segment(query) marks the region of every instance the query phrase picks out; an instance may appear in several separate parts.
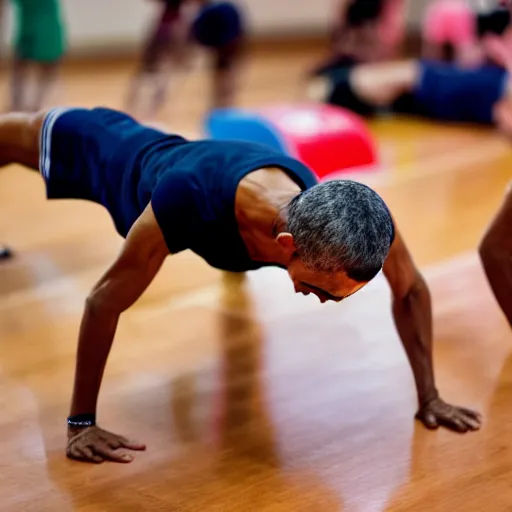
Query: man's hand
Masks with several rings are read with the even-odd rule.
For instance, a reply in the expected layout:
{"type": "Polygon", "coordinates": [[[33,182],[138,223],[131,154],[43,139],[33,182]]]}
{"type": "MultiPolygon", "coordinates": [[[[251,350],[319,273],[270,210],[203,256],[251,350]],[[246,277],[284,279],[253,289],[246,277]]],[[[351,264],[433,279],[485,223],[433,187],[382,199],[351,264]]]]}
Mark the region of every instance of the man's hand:
{"type": "Polygon", "coordinates": [[[131,450],[145,450],[146,446],[133,440],[129,440],[124,437],[104,430],[96,426],[83,429],[68,429],[68,443],[66,451],[67,458],[88,462],[101,463],[107,460],[116,462],[127,463],[133,461],[133,456],[123,451],[117,451],[121,448],[125,448],[131,450]]]}
{"type": "Polygon", "coordinates": [[[475,431],[479,429],[481,425],[481,418],[480,414],[472,410],[448,404],[439,398],[435,398],[422,406],[415,417],[422,422],[428,429],[436,429],[440,426],[444,426],[452,430],[459,432],[475,431]]]}
{"type": "Polygon", "coordinates": [[[398,231],[383,270],[387,278],[393,293],[393,310],[395,322],[415,378],[418,397],[419,410],[416,416],[427,428],[433,429],[443,426],[459,432],[479,430],[481,423],[480,415],[470,410],[450,405],[440,399],[435,384],[434,377],[432,351],[432,318],[430,294],[426,283],[416,268],[408,251],[398,231]]]}

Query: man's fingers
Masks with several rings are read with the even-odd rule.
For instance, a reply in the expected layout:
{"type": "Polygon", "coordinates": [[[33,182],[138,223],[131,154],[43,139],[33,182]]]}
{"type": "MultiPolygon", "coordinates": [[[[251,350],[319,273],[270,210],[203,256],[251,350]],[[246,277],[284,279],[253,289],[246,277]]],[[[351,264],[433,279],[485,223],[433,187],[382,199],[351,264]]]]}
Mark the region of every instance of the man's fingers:
{"type": "Polygon", "coordinates": [[[432,412],[428,411],[427,412],[421,413],[417,415],[417,418],[421,420],[427,428],[432,429],[436,429],[440,426],[439,425],[435,416],[432,412]]]}
{"type": "Polygon", "coordinates": [[[146,450],[146,445],[103,430],[97,427],[91,427],[78,433],[69,440],[66,452],[67,456],[73,459],[98,463],[108,460],[116,462],[127,463],[132,461],[134,457],[119,449],[124,448],[135,450],[146,450]]]}
{"type": "Polygon", "coordinates": [[[69,458],[80,461],[85,461],[89,462],[100,463],[104,462],[104,460],[101,456],[94,454],[92,450],[85,446],[80,446],[77,444],[68,447],[66,454],[69,458]]]}
{"type": "Polygon", "coordinates": [[[106,443],[108,447],[114,450],[119,448],[123,446],[122,442],[117,438],[106,439],[106,443]]]}
{"type": "Polygon", "coordinates": [[[464,414],[462,417],[463,421],[468,425],[471,430],[476,430],[480,429],[481,425],[481,422],[476,419],[468,414],[464,414]]]}
{"type": "Polygon", "coordinates": [[[440,419],[440,422],[444,425],[448,427],[461,433],[463,433],[467,432],[468,428],[468,426],[459,418],[455,416],[448,416],[440,419]]]}
{"type": "Polygon", "coordinates": [[[78,460],[82,460],[83,456],[78,449],[78,448],[75,443],[74,445],[68,446],[67,450],[66,451],[66,455],[70,458],[78,460]]]}
{"type": "Polygon", "coordinates": [[[95,454],[92,449],[88,446],[85,446],[78,448],[78,451],[82,453],[84,458],[88,460],[93,462],[98,463],[104,462],[104,458],[99,455],[95,454]]]}
{"type": "Polygon", "coordinates": [[[95,453],[101,456],[106,459],[117,462],[125,463],[129,463],[133,460],[133,456],[129,455],[129,454],[117,451],[110,448],[104,443],[99,444],[99,443],[92,446],[95,453]]]}
{"type": "Polygon", "coordinates": [[[477,430],[481,427],[481,418],[480,414],[472,410],[454,406],[447,404],[439,400],[428,405],[417,413],[416,417],[422,421],[427,428],[434,429],[440,426],[444,426],[452,430],[462,433],[477,430]]]}
{"type": "Polygon", "coordinates": [[[480,423],[482,422],[482,416],[479,412],[473,411],[469,409],[463,408],[459,408],[459,412],[460,410],[464,415],[473,419],[480,423]]]}
{"type": "Polygon", "coordinates": [[[145,450],[147,446],[134,440],[130,440],[122,436],[113,436],[106,439],[106,443],[109,447],[113,449],[117,449],[123,447],[133,450],[145,450]]]}
{"type": "Polygon", "coordinates": [[[130,440],[124,437],[120,436],[119,439],[122,444],[122,446],[129,449],[134,450],[142,451],[146,449],[146,445],[135,440],[130,440]]]}

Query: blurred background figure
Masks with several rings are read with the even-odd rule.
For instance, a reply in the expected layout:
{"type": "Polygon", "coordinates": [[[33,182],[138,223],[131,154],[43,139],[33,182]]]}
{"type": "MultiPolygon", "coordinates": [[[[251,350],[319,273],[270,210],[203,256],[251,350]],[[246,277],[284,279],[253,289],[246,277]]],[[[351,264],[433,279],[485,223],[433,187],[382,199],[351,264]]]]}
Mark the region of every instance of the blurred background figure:
{"type": "MultiPolygon", "coordinates": [[[[13,49],[10,64],[10,85],[6,109],[13,111],[38,111],[49,104],[58,78],[58,73],[61,61],[66,49],[66,38],[63,19],[59,0],[11,0],[13,11],[13,49]],[[32,72],[35,79],[30,80],[32,72]]],[[[0,36],[3,36],[6,23],[7,0],[0,0],[0,36]]],[[[12,257],[12,250],[0,243],[0,261],[12,257]]]]}
{"type": "Polygon", "coordinates": [[[326,68],[357,63],[381,61],[396,58],[400,53],[405,34],[405,0],[342,0],[339,4],[335,17],[335,21],[331,31],[329,56],[326,62],[319,66],[314,72],[318,72],[326,68]]]}
{"type": "Polygon", "coordinates": [[[14,111],[36,111],[47,105],[56,84],[60,62],[66,50],[66,38],[64,24],[59,0],[11,0],[14,8],[14,32],[13,53],[11,69],[11,80],[9,110],[14,111]],[[32,70],[36,73],[32,95],[30,85],[29,74],[32,70]]]}
{"type": "Polygon", "coordinates": [[[466,64],[478,63],[479,57],[477,50],[476,14],[467,0],[432,0],[427,7],[424,18],[422,35],[423,39],[423,57],[430,59],[450,62],[454,61],[466,64]]]}
{"type": "Polygon", "coordinates": [[[508,0],[433,0],[427,7],[423,23],[422,35],[423,41],[423,58],[451,62],[464,67],[474,67],[489,64],[505,66],[509,59],[512,48],[508,35],[511,18],[508,0]]]}
{"type": "Polygon", "coordinates": [[[383,111],[420,117],[447,123],[463,123],[497,127],[507,138],[512,136],[512,83],[509,73],[504,69],[497,66],[484,66],[469,69],[451,64],[430,61],[409,59],[376,64],[370,63],[353,66],[343,79],[336,77],[326,79],[327,83],[324,87],[325,95],[315,98],[353,111],[360,115],[370,117],[383,111]]]}
{"type": "Polygon", "coordinates": [[[239,8],[230,2],[212,2],[208,0],[156,0],[160,10],[145,42],[140,63],[130,85],[126,107],[134,116],[144,120],[154,120],[159,110],[165,103],[170,85],[180,71],[185,71],[190,69],[195,47],[200,46],[209,53],[212,75],[212,96],[210,102],[211,108],[225,107],[233,104],[238,82],[238,74],[245,45],[245,28],[243,16],[239,8]]]}
{"type": "Polygon", "coordinates": [[[482,46],[485,57],[491,62],[507,69],[511,71],[512,65],[512,31],[511,26],[512,14],[511,16],[512,2],[509,0],[500,0],[495,7],[478,13],[477,22],[477,29],[479,34],[482,39],[482,46]]]}

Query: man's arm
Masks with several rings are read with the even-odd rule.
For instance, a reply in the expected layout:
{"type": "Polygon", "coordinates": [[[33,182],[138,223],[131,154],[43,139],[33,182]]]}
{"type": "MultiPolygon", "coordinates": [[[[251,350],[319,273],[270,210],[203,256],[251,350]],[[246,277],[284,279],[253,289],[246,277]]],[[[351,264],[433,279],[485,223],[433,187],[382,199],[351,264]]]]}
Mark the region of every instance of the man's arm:
{"type": "MultiPolygon", "coordinates": [[[[137,300],[151,283],[169,253],[150,204],[135,223],[129,233],[119,255],[114,263],[101,278],[88,296],[80,328],[73,398],[70,412],[71,416],[82,415],[95,415],[99,391],[104,370],[114,337],[120,315],[137,300]]],[[[131,457],[113,450],[120,447],[136,449],[144,449],[143,445],[109,433],[95,427],[84,428],[69,428],[68,457],[99,462],[105,459],[121,461],[130,461],[131,457]]]]}
{"type": "Polygon", "coordinates": [[[441,400],[435,385],[432,348],[432,317],[430,293],[427,284],[416,267],[398,231],[388,257],[384,265],[383,271],[390,285],[393,295],[393,312],[395,323],[414,375],[418,396],[419,410],[416,416],[427,428],[436,428],[441,425],[462,432],[479,429],[480,423],[480,418],[478,414],[470,410],[450,405],[441,400]]]}

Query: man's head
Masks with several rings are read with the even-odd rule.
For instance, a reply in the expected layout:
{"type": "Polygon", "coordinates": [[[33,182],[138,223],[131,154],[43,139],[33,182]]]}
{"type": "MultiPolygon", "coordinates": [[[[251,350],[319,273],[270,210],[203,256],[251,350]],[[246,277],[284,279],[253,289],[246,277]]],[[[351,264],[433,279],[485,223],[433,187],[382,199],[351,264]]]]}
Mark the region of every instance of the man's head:
{"type": "Polygon", "coordinates": [[[340,300],[359,290],[380,271],[389,252],[394,236],[393,222],[389,210],[378,194],[366,186],[352,181],[344,180],[337,180],[319,184],[293,198],[287,208],[287,214],[284,229],[277,235],[277,241],[284,252],[289,274],[294,284],[296,292],[316,294],[322,302],[326,300],[340,300]]]}

